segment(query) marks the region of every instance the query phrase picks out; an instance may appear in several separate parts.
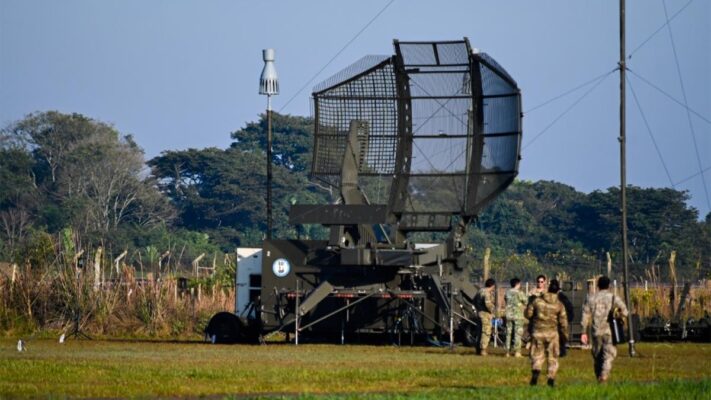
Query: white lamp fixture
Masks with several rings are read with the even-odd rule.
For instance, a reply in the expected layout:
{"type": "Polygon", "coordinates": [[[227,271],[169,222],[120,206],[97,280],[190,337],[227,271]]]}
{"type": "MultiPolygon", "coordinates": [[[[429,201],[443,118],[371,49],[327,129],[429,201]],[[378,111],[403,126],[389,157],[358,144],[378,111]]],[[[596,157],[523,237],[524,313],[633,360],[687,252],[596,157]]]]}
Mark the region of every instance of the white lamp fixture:
{"type": "Polygon", "coordinates": [[[275,49],[263,49],[263,55],[264,65],[260,79],[260,83],[259,94],[268,96],[268,110],[271,110],[269,98],[273,95],[278,95],[279,93],[278,77],[274,63],[275,53],[275,49]]]}

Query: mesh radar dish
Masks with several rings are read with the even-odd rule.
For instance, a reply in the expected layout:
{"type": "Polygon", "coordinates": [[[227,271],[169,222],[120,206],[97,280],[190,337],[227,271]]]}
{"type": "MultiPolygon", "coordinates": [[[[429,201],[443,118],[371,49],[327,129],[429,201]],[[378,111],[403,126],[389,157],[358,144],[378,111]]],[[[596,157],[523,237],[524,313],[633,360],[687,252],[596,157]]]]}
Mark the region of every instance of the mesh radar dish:
{"type": "Polygon", "coordinates": [[[315,124],[312,176],[336,187],[341,187],[343,163],[351,131],[355,130],[358,185],[371,204],[381,205],[385,219],[380,222],[396,223],[404,231],[433,230],[447,230],[451,216],[458,215],[466,219],[476,216],[484,206],[513,181],[518,172],[521,137],[521,95],[516,83],[496,61],[485,53],[474,51],[466,38],[459,41],[429,42],[394,42],[395,56],[366,56],[314,88],[313,97],[315,124]]]}

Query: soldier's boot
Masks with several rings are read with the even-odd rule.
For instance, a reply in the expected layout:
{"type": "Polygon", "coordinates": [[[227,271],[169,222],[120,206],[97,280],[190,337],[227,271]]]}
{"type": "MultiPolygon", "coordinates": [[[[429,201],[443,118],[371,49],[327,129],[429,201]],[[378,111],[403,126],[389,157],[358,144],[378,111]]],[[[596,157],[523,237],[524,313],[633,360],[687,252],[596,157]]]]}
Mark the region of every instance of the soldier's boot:
{"type": "Polygon", "coordinates": [[[547,383],[548,386],[550,387],[554,387],[555,385],[555,380],[552,378],[548,378],[547,383]]]}
{"type": "Polygon", "coordinates": [[[539,370],[532,370],[532,376],[530,381],[530,385],[533,386],[537,385],[539,376],[541,371],[539,370]]]}

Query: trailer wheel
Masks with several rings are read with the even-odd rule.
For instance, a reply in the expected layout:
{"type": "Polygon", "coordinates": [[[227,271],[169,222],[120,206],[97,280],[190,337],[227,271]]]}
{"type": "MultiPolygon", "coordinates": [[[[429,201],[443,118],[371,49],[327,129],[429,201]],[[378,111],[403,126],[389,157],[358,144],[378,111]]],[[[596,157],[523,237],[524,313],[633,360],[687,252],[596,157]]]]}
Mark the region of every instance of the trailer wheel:
{"type": "Polygon", "coordinates": [[[213,316],[210,320],[205,330],[206,339],[214,343],[234,343],[243,341],[244,333],[244,326],[239,318],[235,314],[228,312],[220,312],[213,316]]]}
{"type": "Polygon", "coordinates": [[[480,331],[479,327],[469,323],[464,323],[459,329],[461,336],[461,340],[464,345],[468,347],[473,347],[478,346],[480,337],[480,331]]]}

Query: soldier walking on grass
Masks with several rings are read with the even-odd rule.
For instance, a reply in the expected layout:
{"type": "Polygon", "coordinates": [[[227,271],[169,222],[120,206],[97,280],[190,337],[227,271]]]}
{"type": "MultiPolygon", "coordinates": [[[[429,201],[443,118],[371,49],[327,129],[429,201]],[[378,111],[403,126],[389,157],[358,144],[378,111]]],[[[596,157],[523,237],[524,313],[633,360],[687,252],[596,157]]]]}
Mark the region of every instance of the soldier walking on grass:
{"type": "MultiPolygon", "coordinates": [[[[592,328],[592,354],[594,361],[594,368],[596,377],[599,383],[604,383],[608,380],[611,370],[613,361],[617,354],[617,350],[612,340],[612,334],[609,325],[608,318],[617,308],[623,317],[628,316],[628,311],[622,299],[609,291],[610,280],[607,276],[603,276],[598,279],[597,286],[600,291],[588,297],[583,307],[582,324],[583,332],[587,332],[589,328],[592,328]]],[[[587,333],[581,334],[581,342],[588,345],[589,339],[587,333]]]]}
{"type": "Polygon", "coordinates": [[[544,362],[547,358],[548,363],[547,384],[553,388],[558,367],[559,347],[559,333],[567,342],[568,336],[568,323],[565,308],[558,298],[559,285],[557,281],[551,281],[547,292],[533,300],[526,308],[525,317],[529,319],[532,329],[532,343],[530,356],[532,368],[531,386],[536,385],[544,362]]]}
{"type": "Polygon", "coordinates": [[[510,282],[511,288],[505,293],[506,309],[505,313],[506,321],[506,337],[505,348],[507,357],[511,354],[517,357],[522,357],[521,352],[521,341],[524,331],[525,318],[524,317],[524,311],[528,300],[525,294],[520,291],[520,279],[514,277],[510,282]]]}
{"type": "Polygon", "coordinates": [[[475,305],[477,309],[481,325],[481,333],[479,347],[479,354],[482,356],[487,356],[487,350],[491,336],[492,326],[492,318],[495,310],[494,301],[494,296],[493,292],[495,288],[495,282],[492,278],[485,281],[485,287],[480,289],[477,294],[475,305]]]}
{"type": "MultiPolygon", "coordinates": [[[[536,286],[529,294],[528,303],[530,304],[536,299],[543,296],[547,291],[547,280],[546,276],[541,274],[537,276],[536,281],[536,286]]],[[[532,325],[529,321],[523,340],[525,343],[525,347],[527,350],[530,349],[532,342],[532,325]]]]}

